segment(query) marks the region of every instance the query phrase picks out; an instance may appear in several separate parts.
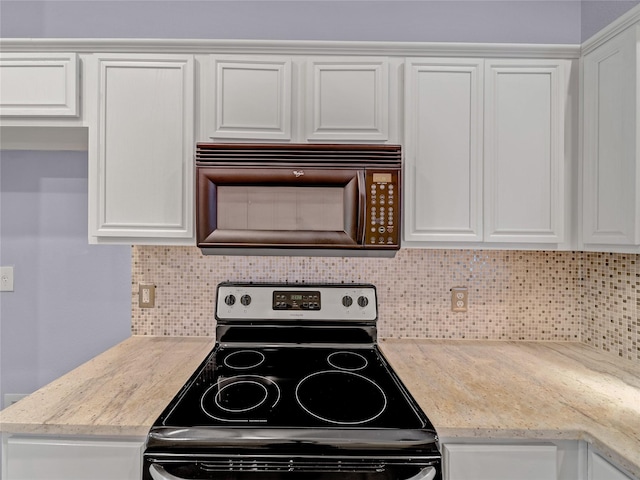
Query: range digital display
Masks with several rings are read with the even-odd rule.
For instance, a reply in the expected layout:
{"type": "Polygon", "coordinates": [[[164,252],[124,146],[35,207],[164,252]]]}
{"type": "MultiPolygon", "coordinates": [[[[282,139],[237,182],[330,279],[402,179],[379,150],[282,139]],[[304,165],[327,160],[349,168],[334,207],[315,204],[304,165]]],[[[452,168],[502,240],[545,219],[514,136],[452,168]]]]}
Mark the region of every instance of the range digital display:
{"type": "Polygon", "coordinates": [[[298,291],[273,291],[272,308],[274,310],[320,310],[321,306],[321,296],[319,291],[306,291],[302,292],[298,291]]]}

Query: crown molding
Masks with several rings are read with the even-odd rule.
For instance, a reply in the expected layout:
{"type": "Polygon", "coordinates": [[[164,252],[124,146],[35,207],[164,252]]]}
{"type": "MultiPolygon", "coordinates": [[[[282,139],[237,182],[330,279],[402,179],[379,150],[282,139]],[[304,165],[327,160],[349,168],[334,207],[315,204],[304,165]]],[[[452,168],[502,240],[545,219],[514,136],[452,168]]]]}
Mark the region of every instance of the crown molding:
{"type": "Polygon", "coordinates": [[[634,7],[617,19],[608,25],[588,39],[582,43],[582,56],[587,54],[623,31],[640,21],[640,4],[634,7]]]}
{"type": "Polygon", "coordinates": [[[206,54],[242,54],[317,55],[371,55],[445,57],[484,57],[503,58],[507,57],[526,58],[580,58],[580,45],[530,44],[447,43],[428,42],[385,42],[375,41],[369,42],[333,41],[225,40],[157,39],[31,39],[0,39],[0,52],[60,52],[93,53],[161,53],[206,54]]]}

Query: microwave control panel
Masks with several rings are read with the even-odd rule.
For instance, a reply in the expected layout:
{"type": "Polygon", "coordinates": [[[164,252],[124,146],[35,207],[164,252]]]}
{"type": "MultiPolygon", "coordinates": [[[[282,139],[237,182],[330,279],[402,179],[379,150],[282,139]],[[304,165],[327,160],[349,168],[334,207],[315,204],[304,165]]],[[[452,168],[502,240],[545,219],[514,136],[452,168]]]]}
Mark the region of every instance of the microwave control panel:
{"type": "Polygon", "coordinates": [[[367,211],[365,215],[366,222],[365,231],[365,246],[386,246],[392,248],[399,248],[400,222],[400,192],[399,171],[376,171],[367,170],[366,177],[367,211]]]}

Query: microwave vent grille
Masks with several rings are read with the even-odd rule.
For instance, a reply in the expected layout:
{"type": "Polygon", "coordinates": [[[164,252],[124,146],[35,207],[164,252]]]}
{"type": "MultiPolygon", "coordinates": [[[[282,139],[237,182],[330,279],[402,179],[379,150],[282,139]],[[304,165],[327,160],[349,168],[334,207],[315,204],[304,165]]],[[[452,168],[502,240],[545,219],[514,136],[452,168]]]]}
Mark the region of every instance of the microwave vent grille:
{"type": "Polygon", "coordinates": [[[365,166],[391,168],[401,168],[401,145],[325,144],[231,144],[197,143],[196,148],[196,161],[198,165],[217,166],[254,166],[267,164],[289,166],[289,165],[306,166],[318,165],[335,167],[360,165],[365,166]]]}

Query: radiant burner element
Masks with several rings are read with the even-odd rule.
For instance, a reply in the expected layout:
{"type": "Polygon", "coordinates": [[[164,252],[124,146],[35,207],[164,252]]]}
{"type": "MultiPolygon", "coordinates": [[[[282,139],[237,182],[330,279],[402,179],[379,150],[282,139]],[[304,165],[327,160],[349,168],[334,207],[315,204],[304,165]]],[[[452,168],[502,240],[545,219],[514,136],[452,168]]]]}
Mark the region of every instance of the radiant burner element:
{"type": "Polygon", "coordinates": [[[280,401],[280,388],[274,381],[266,377],[255,375],[243,375],[235,377],[223,378],[207,389],[201,398],[201,406],[204,413],[214,419],[226,422],[264,422],[264,416],[280,401]]]}
{"type": "Polygon", "coordinates": [[[237,413],[249,411],[262,405],[267,400],[268,392],[265,386],[253,380],[239,380],[222,387],[215,396],[215,404],[225,411],[237,413]]]}
{"type": "Polygon", "coordinates": [[[241,370],[254,368],[262,364],[265,360],[265,356],[263,353],[253,350],[239,350],[228,355],[223,361],[224,365],[230,368],[241,370]]]}
{"type": "Polygon", "coordinates": [[[355,371],[364,369],[368,364],[366,358],[359,354],[354,352],[344,351],[339,351],[331,354],[327,357],[327,361],[331,366],[340,370],[355,371]]]}
{"type": "Polygon", "coordinates": [[[350,425],[358,425],[367,423],[379,417],[384,411],[387,405],[387,398],[383,390],[373,381],[359,374],[347,371],[339,371],[329,370],[311,374],[301,380],[296,387],[295,393],[296,399],[301,407],[308,413],[316,418],[333,424],[350,425]],[[362,403],[362,397],[368,400],[362,403]]]}

